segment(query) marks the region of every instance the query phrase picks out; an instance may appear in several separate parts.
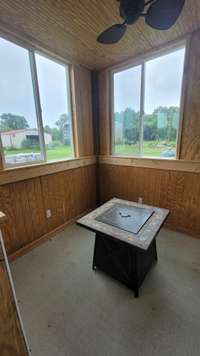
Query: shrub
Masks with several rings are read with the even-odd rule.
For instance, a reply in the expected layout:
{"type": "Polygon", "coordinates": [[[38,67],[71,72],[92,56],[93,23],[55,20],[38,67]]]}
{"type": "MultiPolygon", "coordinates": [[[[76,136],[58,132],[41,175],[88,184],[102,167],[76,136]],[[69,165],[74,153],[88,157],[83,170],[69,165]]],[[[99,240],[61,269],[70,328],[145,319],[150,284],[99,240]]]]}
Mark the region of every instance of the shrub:
{"type": "Polygon", "coordinates": [[[22,141],[21,148],[27,149],[34,148],[38,148],[39,146],[38,141],[37,143],[35,139],[31,140],[33,139],[26,139],[22,141]]]}

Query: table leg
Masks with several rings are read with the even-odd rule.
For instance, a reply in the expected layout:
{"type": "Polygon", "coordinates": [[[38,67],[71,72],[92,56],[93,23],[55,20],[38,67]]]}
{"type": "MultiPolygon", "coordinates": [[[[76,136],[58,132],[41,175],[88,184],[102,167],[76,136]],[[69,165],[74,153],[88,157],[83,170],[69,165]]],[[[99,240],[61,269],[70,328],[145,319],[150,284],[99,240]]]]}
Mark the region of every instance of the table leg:
{"type": "Polygon", "coordinates": [[[135,288],[134,291],[134,296],[135,298],[139,298],[139,288],[135,288]]]}
{"type": "Polygon", "coordinates": [[[134,294],[135,298],[138,298],[139,296],[139,287],[138,272],[138,255],[137,250],[135,250],[134,255],[133,262],[134,260],[134,275],[133,273],[134,279],[134,288],[133,286],[134,294]]]}
{"type": "Polygon", "coordinates": [[[95,271],[97,267],[96,266],[96,243],[97,237],[95,237],[94,251],[93,258],[92,269],[95,271]]]}
{"type": "Polygon", "coordinates": [[[140,249],[120,241],[112,238],[104,234],[98,232],[95,239],[93,259],[92,266],[93,270],[99,269],[103,271],[112,277],[127,285],[127,286],[133,290],[136,299],[139,297],[139,289],[141,286],[146,275],[149,271],[154,262],[157,261],[157,256],[156,241],[154,240],[147,251],[144,251],[140,249]]]}
{"type": "Polygon", "coordinates": [[[157,246],[156,243],[156,239],[154,239],[154,243],[155,253],[155,261],[158,261],[157,246]]]}

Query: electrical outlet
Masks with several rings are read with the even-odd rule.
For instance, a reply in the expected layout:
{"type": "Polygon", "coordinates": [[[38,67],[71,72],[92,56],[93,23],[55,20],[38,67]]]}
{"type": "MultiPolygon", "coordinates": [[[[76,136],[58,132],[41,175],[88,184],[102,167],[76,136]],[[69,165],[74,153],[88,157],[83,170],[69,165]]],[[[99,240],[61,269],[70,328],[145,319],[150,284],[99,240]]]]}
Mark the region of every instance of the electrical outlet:
{"type": "Polygon", "coordinates": [[[49,218],[53,215],[52,214],[51,209],[47,209],[46,212],[46,217],[49,218]]]}
{"type": "Polygon", "coordinates": [[[138,198],[138,203],[141,204],[143,204],[143,198],[141,197],[138,198]]]}

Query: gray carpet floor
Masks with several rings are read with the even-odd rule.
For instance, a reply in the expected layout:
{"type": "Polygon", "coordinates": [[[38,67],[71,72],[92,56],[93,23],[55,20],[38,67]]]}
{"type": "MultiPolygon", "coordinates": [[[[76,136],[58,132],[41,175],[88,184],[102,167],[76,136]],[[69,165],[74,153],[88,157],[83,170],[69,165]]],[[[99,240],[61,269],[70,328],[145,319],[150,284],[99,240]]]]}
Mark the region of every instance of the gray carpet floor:
{"type": "Polygon", "coordinates": [[[200,356],[200,241],[185,235],[162,229],[158,237],[158,262],[147,276],[141,289],[139,299],[134,299],[133,292],[119,283],[100,272],[93,272],[91,266],[94,242],[94,234],[76,226],[71,226],[57,236],[12,263],[11,267],[24,325],[33,356],[170,356],[200,356]]]}

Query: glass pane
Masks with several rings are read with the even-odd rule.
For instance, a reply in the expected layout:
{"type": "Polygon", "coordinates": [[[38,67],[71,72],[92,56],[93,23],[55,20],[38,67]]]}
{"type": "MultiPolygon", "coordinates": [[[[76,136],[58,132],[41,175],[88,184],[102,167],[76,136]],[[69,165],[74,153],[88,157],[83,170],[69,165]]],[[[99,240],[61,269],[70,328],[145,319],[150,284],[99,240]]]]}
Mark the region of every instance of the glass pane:
{"type": "Polygon", "coordinates": [[[181,49],[169,54],[146,62],[145,103],[144,130],[143,151],[143,155],[148,156],[172,158],[176,158],[176,145],[177,133],[179,122],[180,103],[184,63],[185,49],[181,49]]]}
{"type": "Polygon", "coordinates": [[[5,157],[5,162],[7,165],[20,164],[31,162],[36,162],[42,159],[40,147],[38,130],[33,91],[29,59],[29,54],[27,50],[8,41],[0,38],[0,121],[1,138],[5,157]]]}
{"type": "Polygon", "coordinates": [[[71,114],[69,104],[69,95],[67,83],[67,71],[66,66],[59,64],[58,63],[40,55],[36,54],[36,62],[38,77],[39,87],[43,121],[47,160],[59,160],[68,158],[73,156],[72,143],[71,114]]]}
{"type": "Polygon", "coordinates": [[[114,153],[122,155],[139,155],[139,140],[140,106],[141,80],[141,65],[133,68],[114,74],[114,121],[113,125],[114,143],[114,153]]]}

